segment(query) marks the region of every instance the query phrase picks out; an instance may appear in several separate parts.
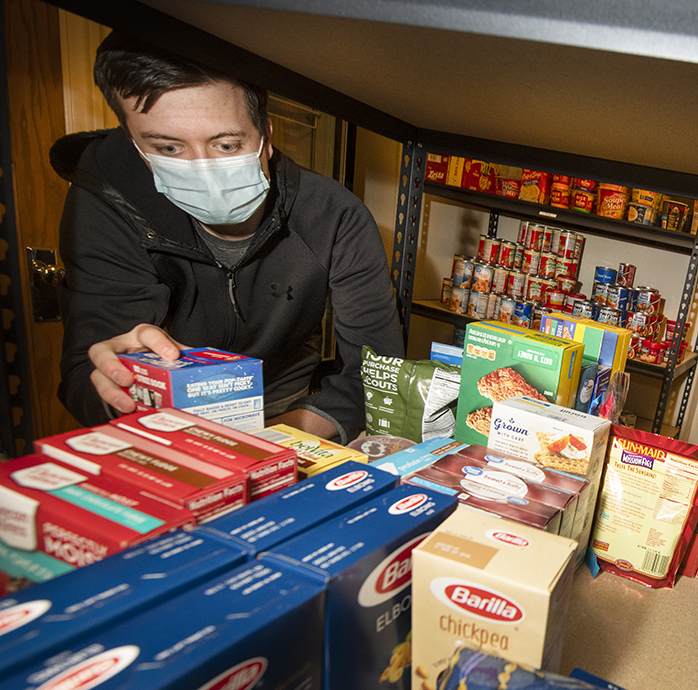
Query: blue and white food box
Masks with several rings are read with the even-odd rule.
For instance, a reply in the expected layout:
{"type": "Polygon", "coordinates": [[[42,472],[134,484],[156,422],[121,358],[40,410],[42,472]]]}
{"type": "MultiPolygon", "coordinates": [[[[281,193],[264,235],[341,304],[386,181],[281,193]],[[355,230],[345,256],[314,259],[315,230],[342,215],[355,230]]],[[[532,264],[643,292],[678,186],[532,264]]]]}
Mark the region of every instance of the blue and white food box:
{"type": "Polygon", "coordinates": [[[445,455],[455,453],[468,445],[450,438],[442,437],[435,437],[375,461],[370,464],[400,477],[404,477],[432,464],[445,455]]]}
{"type": "Polygon", "coordinates": [[[88,689],[110,690],[223,689],[248,690],[252,688],[321,690],[322,676],[324,589],[320,582],[278,564],[253,562],[229,571],[117,624],[88,633],[52,654],[0,678],[0,690],[88,689]]]}
{"type": "Polygon", "coordinates": [[[183,350],[177,360],[167,360],[152,352],[119,355],[119,359],[133,374],[134,384],[127,390],[136,404],[136,411],[149,411],[162,408],[173,407],[241,431],[250,432],[264,427],[263,373],[261,360],[212,348],[207,347],[183,350]]]}
{"type": "Polygon", "coordinates": [[[325,653],[324,690],[376,690],[388,687],[392,690],[409,690],[411,654],[411,551],[438,526],[457,507],[457,498],[404,484],[380,496],[260,555],[260,562],[274,564],[281,562],[291,564],[301,571],[312,573],[327,585],[327,607],[325,625],[325,653]]]}
{"type": "Polygon", "coordinates": [[[4,677],[13,669],[58,652],[77,638],[140,612],[204,580],[241,565],[245,559],[243,550],[231,543],[227,546],[205,534],[195,534],[178,530],[113,555],[82,568],[0,599],[0,677],[4,677]]]}
{"type": "Polygon", "coordinates": [[[433,361],[439,361],[443,363],[462,366],[463,354],[463,347],[436,342],[431,343],[430,359],[433,361]]]}
{"type": "Polygon", "coordinates": [[[347,461],[322,473],[308,478],[230,513],[207,522],[195,528],[195,533],[206,532],[216,537],[231,541],[247,552],[249,559],[255,558],[257,554],[293,537],[396,486],[399,478],[380,469],[355,461],[347,461]]]}

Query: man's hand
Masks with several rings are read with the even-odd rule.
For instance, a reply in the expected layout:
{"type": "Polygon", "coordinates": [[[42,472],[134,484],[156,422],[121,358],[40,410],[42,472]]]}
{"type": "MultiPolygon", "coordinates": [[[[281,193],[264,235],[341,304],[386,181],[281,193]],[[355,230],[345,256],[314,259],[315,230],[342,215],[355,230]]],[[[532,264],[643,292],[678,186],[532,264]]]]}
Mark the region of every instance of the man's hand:
{"type": "Polygon", "coordinates": [[[135,411],[135,403],[130,396],[122,387],[129,388],[134,382],[132,374],[118,359],[117,354],[122,354],[151,351],[168,360],[177,360],[181,350],[188,348],[174,340],[160,328],[149,324],[140,324],[127,333],[96,343],[89,348],[88,356],[96,368],[91,375],[91,380],[99,396],[108,404],[123,414],[127,414],[135,411]]]}
{"type": "Polygon", "coordinates": [[[292,427],[320,437],[320,438],[331,439],[338,435],[338,431],[332,423],[319,415],[309,410],[303,409],[294,409],[270,419],[266,420],[265,426],[271,426],[277,424],[285,424],[292,427]]]}

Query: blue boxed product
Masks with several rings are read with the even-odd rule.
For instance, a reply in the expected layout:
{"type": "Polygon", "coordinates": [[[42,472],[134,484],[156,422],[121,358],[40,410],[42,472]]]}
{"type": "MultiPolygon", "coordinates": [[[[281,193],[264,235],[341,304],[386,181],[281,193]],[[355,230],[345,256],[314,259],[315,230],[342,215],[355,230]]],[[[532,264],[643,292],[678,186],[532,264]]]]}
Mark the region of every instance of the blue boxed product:
{"type": "Polygon", "coordinates": [[[1,690],[76,689],[122,690],[209,689],[290,688],[321,690],[323,630],[324,589],[318,581],[278,565],[253,562],[226,572],[152,608],[138,613],[116,625],[90,632],[60,648],[58,652],[27,665],[0,680],[1,690]]]}
{"type": "Polygon", "coordinates": [[[437,460],[444,456],[458,451],[468,445],[450,438],[442,437],[435,437],[375,461],[371,465],[401,477],[411,474],[432,464],[437,460]]]}
{"type": "Polygon", "coordinates": [[[327,607],[325,627],[325,655],[324,690],[371,690],[388,687],[392,690],[409,690],[410,683],[411,643],[411,551],[456,508],[458,499],[405,484],[379,496],[259,556],[262,563],[284,562],[310,573],[327,583],[327,607]]]}
{"type": "Polygon", "coordinates": [[[178,530],[113,555],[90,565],[0,599],[0,677],[6,676],[11,669],[37,659],[47,657],[88,632],[114,623],[151,607],[193,585],[242,564],[245,559],[243,550],[233,544],[226,545],[204,534],[195,534],[178,530]]]}
{"type": "Polygon", "coordinates": [[[355,461],[348,461],[315,476],[310,477],[230,513],[197,526],[196,531],[205,531],[217,537],[234,542],[247,551],[249,559],[253,559],[259,552],[270,549],[280,542],[295,537],[300,533],[396,486],[399,478],[380,469],[355,461]]]}

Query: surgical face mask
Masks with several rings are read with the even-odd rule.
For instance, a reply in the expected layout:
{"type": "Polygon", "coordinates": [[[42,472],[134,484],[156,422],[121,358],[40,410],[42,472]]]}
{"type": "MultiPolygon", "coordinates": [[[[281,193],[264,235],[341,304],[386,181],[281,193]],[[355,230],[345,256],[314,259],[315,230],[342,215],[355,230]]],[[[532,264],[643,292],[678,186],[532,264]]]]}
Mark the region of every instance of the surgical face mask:
{"type": "Polygon", "coordinates": [[[219,158],[187,160],[140,152],[151,166],[156,188],[178,207],[206,225],[238,224],[248,220],[264,201],[270,185],[262,170],[260,160],[264,138],[257,153],[219,158]]]}

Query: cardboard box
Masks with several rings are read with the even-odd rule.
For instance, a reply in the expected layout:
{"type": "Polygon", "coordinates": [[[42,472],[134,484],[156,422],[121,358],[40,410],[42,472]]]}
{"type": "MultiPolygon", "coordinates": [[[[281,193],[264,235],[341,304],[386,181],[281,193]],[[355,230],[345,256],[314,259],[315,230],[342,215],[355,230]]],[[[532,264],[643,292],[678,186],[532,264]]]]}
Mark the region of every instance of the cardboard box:
{"type": "Polygon", "coordinates": [[[449,156],[431,153],[427,153],[424,180],[428,182],[446,183],[448,170],[449,156]]]}
{"type": "Polygon", "coordinates": [[[398,478],[382,470],[353,461],[345,461],[324,472],[320,473],[227,515],[212,520],[198,527],[196,531],[204,531],[224,540],[234,542],[247,552],[250,558],[306,531],[366,501],[395,487],[398,482],[398,478]]]}
{"type": "Polygon", "coordinates": [[[150,410],[120,417],[111,421],[112,425],[200,459],[249,476],[249,501],[256,500],[297,482],[297,457],[295,451],[272,442],[210,421],[174,408],[169,408],[158,411],[150,410]]]}
{"type": "Polygon", "coordinates": [[[0,540],[0,596],[13,594],[31,585],[45,582],[74,570],[76,566],[39,551],[28,551],[12,548],[0,540]]]}
{"type": "Polygon", "coordinates": [[[458,346],[445,344],[436,342],[431,342],[430,360],[440,361],[447,364],[451,364],[461,366],[463,357],[463,348],[458,346]]]}
{"type": "Polygon", "coordinates": [[[283,424],[278,424],[251,433],[252,435],[295,451],[298,457],[298,475],[300,479],[304,479],[331,468],[338,464],[348,461],[366,463],[369,457],[360,451],[354,450],[308,433],[283,424]]]}
{"type": "Polygon", "coordinates": [[[15,593],[0,601],[0,676],[5,676],[13,670],[56,653],[89,632],[115,624],[218,574],[241,565],[245,561],[244,552],[231,543],[227,548],[218,541],[203,533],[193,534],[180,529],[94,563],[88,568],[82,568],[66,574],[58,580],[52,580],[15,593]]]}
{"type": "Polygon", "coordinates": [[[486,512],[497,517],[504,517],[528,526],[558,534],[562,520],[562,510],[534,500],[522,499],[510,493],[506,482],[497,482],[498,477],[488,476],[475,477],[471,474],[460,477],[432,466],[422,469],[405,478],[404,483],[444,493],[458,498],[461,507],[473,510],[486,512]]]}
{"type": "Polygon", "coordinates": [[[134,491],[132,485],[109,477],[94,476],[42,455],[31,455],[0,463],[0,539],[6,546],[28,554],[38,551],[74,567],[89,565],[123,549],[179,527],[194,524],[193,514],[175,505],[170,505],[134,491]]]}
{"type": "Polygon", "coordinates": [[[34,441],[36,450],[88,474],[109,476],[131,485],[136,493],[145,492],[163,501],[182,506],[193,513],[199,521],[240,507],[248,502],[248,477],[242,472],[228,469],[203,461],[110,425],[72,431],[34,441]]]}
{"type": "Polygon", "coordinates": [[[583,344],[539,333],[530,329],[493,322],[469,323],[466,329],[455,435],[457,440],[486,446],[494,401],[522,393],[564,406],[574,406],[582,362],[583,344]]]}
{"type": "Polygon", "coordinates": [[[431,465],[439,458],[464,448],[466,444],[444,437],[435,437],[375,461],[371,464],[390,473],[401,476],[406,476],[424,467],[431,465]]]}
{"type": "Polygon", "coordinates": [[[260,557],[262,563],[284,561],[327,582],[327,601],[325,639],[325,668],[323,688],[327,690],[355,690],[359,688],[380,688],[387,680],[393,690],[406,690],[411,686],[409,677],[411,618],[411,554],[414,547],[442,522],[456,507],[456,501],[448,496],[409,486],[400,486],[328,521],[292,540],[283,543],[260,557]]]}
{"type": "Polygon", "coordinates": [[[160,690],[175,688],[234,688],[244,690],[252,687],[317,689],[321,688],[324,591],[319,583],[281,565],[253,562],[229,571],[121,622],[86,634],[61,647],[61,651],[27,666],[0,680],[2,690],[18,689],[98,687],[102,690],[160,690]]]}
{"type": "Polygon", "coordinates": [[[135,382],[128,392],[136,403],[136,411],[174,407],[242,431],[250,431],[264,427],[263,373],[261,360],[211,348],[195,348],[182,351],[178,360],[166,360],[151,352],[119,355],[119,359],[133,374],[135,382]]]}
{"type": "Polygon", "coordinates": [[[439,675],[446,667],[457,643],[478,647],[484,652],[502,656],[511,661],[554,672],[558,669],[573,578],[576,543],[572,540],[481,513],[458,510],[413,551],[413,642],[412,675],[414,688],[426,682],[434,688],[439,675]]]}

